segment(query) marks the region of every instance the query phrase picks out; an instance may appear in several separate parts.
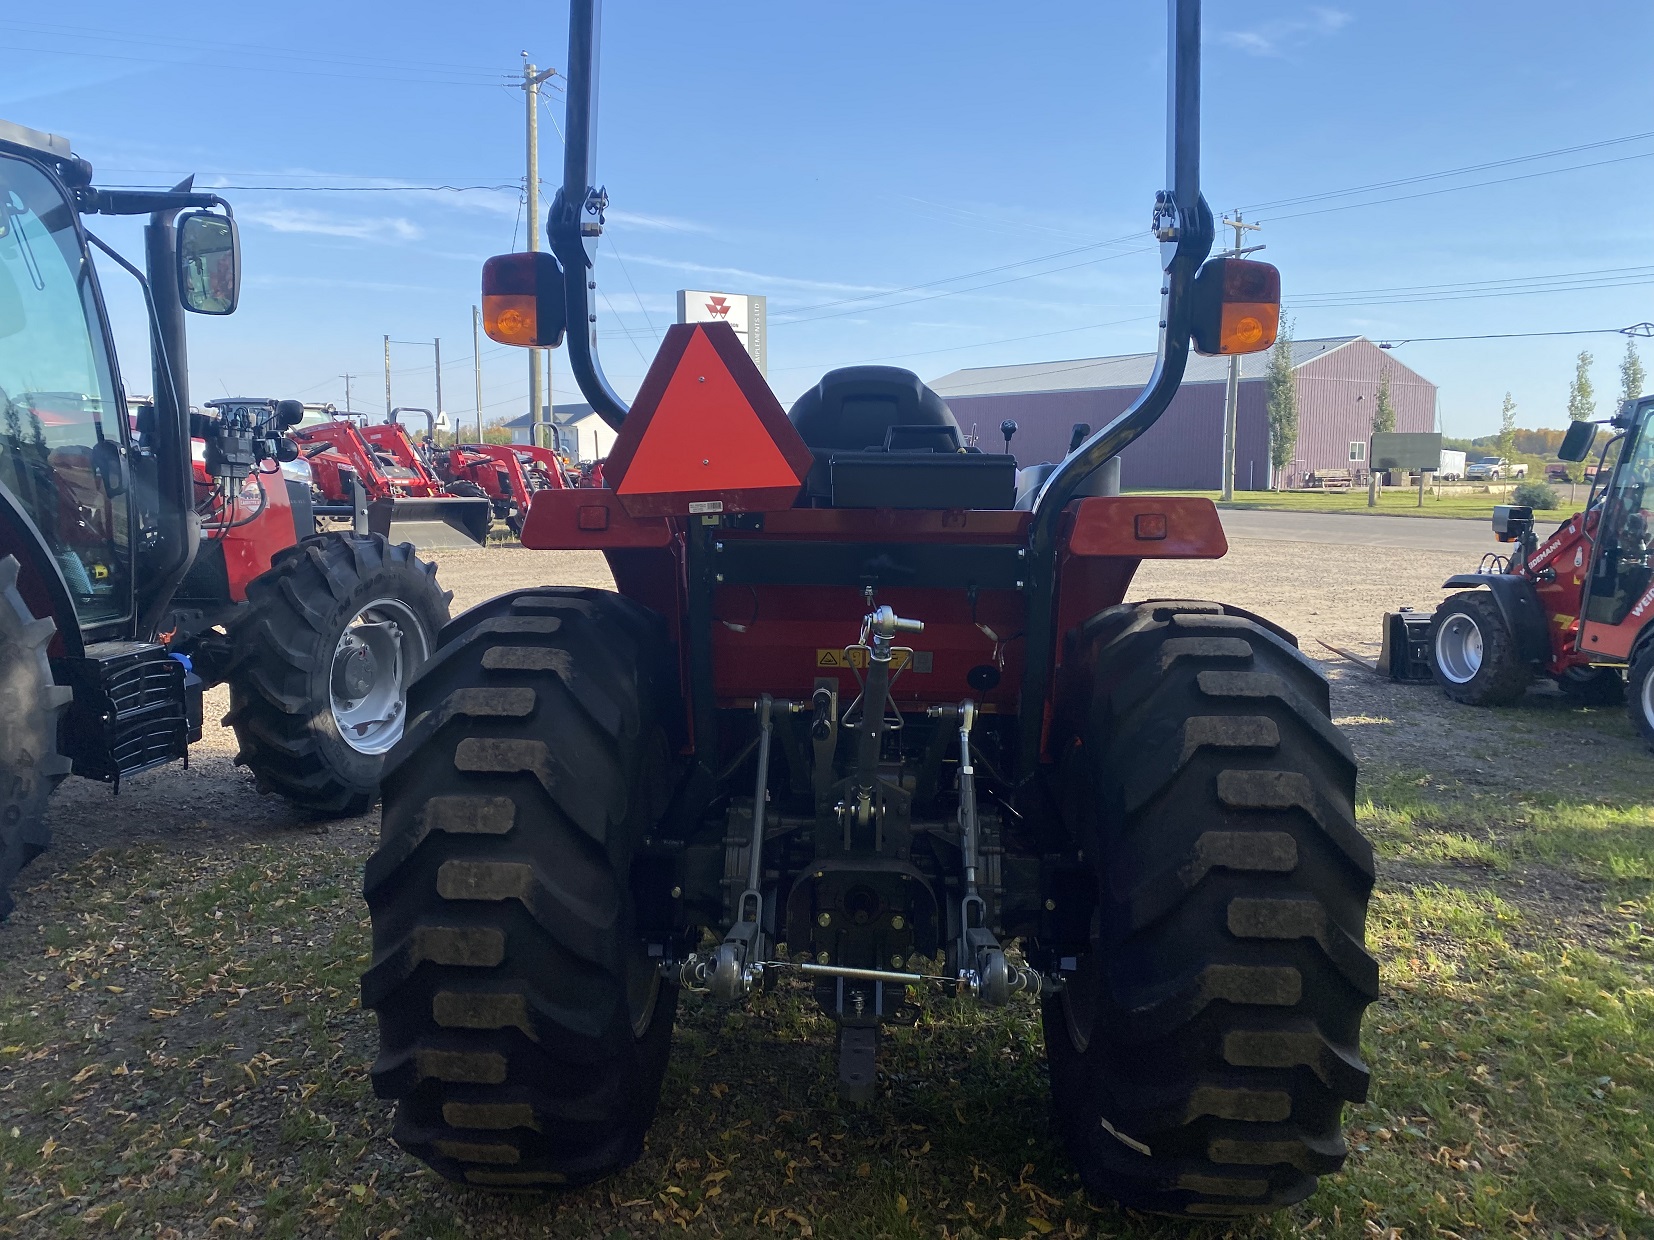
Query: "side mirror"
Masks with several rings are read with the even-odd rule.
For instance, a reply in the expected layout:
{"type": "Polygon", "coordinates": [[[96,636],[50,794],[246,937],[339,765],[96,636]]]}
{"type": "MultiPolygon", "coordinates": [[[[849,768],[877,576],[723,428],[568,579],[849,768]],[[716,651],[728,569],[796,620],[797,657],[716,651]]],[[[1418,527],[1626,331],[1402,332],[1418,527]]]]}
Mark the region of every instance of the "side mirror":
{"type": "Polygon", "coordinates": [[[1221,257],[1207,260],[1194,279],[1190,293],[1193,312],[1192,335],[1196,351],[1207,356],[1257,353],[1267,349],[1276,341],[1280,316],[1280,273],[1272,264],[1244,259],[1221,257]]]}
{"type": "Polygon", "coordinates": [[[562,343],[566,324],[565,275],[554,255],[537,251],[499,255],[485,261],[482,276],[482,313],[484,329],[489,338],[499,343],[518,346],[554,348],[562,343]]]}
{"type": "Polygon", "coordinates": [[[233,313],[238,305],[240,266],[237,225],[232,217],[207,211],[192,211],[180,216],[177,227],[177,271],[180,299],[185,308],[196,313],[221,316],[233,313]]]}
{"type": "Polygon", "coordinates": [[[275,405],[275,422],[283,428],[290,428],[297,425],[303,420],[306,411],[303,404],[295,400],[288,399],[277,401],[275,405]]]}
{"type": "Polygon", "coordinates": [[[1571,462],[1580,462],[1588,457],[1597,432],[1596,424],[1586,421],[1575,421],[1570,425],[1558,450],[1558,455],[1561,460],[1571,462]]]}

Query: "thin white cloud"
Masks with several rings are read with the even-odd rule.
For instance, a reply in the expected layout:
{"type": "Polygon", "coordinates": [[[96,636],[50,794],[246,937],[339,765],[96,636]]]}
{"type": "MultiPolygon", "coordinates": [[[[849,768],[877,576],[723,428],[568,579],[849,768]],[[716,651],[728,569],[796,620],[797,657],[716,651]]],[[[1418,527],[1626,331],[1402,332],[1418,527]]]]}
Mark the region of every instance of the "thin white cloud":
{"type": "Polygon", "coordinates": [[[762,288],[777,286],[806,289],[819,292],[868,293],[882,293],[892,291],[889,285],[861,285],[819,281],[800,278],[755,272],[740,268],[708,265],[641,254],[629,254],[624,260],[629,263],[637,263],[700,275],[708,275],[730,280],[745,281],[754,286],[762,288]]]}
{"type": "Polygon", "coordinates": [[[704,225],[677,217],[620,210],[609,210],[604,213],[606,222],[620,225],[624,227],[655,231],[708,234],[715,230],[704,225]]]}
{"type": "Polygon", "coordinates": [[[238,218],[281,233],[318,235],[366,240],[412,242],[423,236],[423,231],[411,221],[399,216],[346,218],[307,208],[271,208],[240,211],[238,218]]]}
{"type": "Polygon", "coordinates": [[[1263,57],[1277,57],[1315,38],[1334,34],[1353,21],[1353,15],[1345,11],[1322,7],[1312,7],[1303,16],[1269,21],[1249,29],[1222,31],[1217,34],[1218,41],[1246,54],[1263,57]]]}

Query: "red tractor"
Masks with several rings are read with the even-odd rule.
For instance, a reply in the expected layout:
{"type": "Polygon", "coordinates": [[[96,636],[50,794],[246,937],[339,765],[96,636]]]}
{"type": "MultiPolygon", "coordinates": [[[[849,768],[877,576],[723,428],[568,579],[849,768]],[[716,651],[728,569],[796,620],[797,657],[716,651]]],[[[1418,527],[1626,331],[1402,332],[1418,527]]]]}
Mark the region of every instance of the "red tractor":
{"type": "Polygon", "coordinates": [[[1358,1028],[1379,980],[1363,942],[1373,854],[1354,824],[1352,750],[1329,719],[1328,683],[1282,628],[1233,606],[1192,600],[1123,601],[1143,559],[1221,557],[1227,546],[1214,505],[1198,498],[1111,495],[1101,468],[1161,416],[1179,385],[1190,352],[1256,352],[1275,339],[1280,281],[1269,265],[1210,255],[1215,225],[1198,187],[1199,3],[1171,0],[1171,169],[1151,217],[1164,265],[1158,364],[1133,406],[1020,487],[1014,457],[967,448],[947,404],[910,372],[880,366],[831,371],[786,414],[726,323],[673,326],[629,409],[605,381],[588,327],[606,199],[589,175],[596,0],[572,0],[564,184],[549,213],[552,251],[491,258],[483,271],[484,321],[493,340],[547,348],[567,336],[579,387],[618,433],[601,488],[537,492],[522,537],[529,548],[602,550],[619,590],[543,587],[509,592],[460,617],[410,694],[416,717],[386,776],[381,844],[365,869],[374,948],[362,995],[380,1022],[374,1088],[398,1103],[395,1139],[443,1175],[463,1184],[521,1190],[588,1183],[636,1160],[657,1107],[682,986],[733,1004],[782,977],[804,986],[839,1027],[839,1084],[849,1100],[875,1100],[880,1026],[914,1019],[916,995],[937,981],[985,1005],[1037,999],[1042,1006],[1056,1123],[1089,1190],[1139,1208],[1195,1217],[1255,1215],[1302,1199],[1345,1158],[1340,1108],[1367,1092],[1358,1028]]]}
{"type": "Polygon", "coordinates": [[[369,423],[365,417],[346,414],[292,431],[310,465],[318,495],[317,515],[322,518],[345,518],[389,539],[406,539],[423,548],[450,549],[486,543],[493,514],[487,495],[468,483],[451,489],[437,477],[400,422],[369,423]]]}
{"type": "Polygon", "coordinates": [[[91,184],[91,168],[59,137],[0,122],[0,917],[13,908],[9,888],[20,867],[46,847],[45,801],[52,788],[70,773],[111,783],[185,756],[201,732],[204,688],[227,681],[239,755],[263,789],[317,814],[362,813],[376,798],[385,755],[404,730],[406,685],[433,648],[449,609],[431,565],[375,534],[315,535],[308,482],[283,476],[298,454],[286,430],[304,414],[297,401],[223,400],[190,410],[184,313],[229,314],[235,309],[239,280],[238,238],[228,204],[211,193],[100,190],[91,184]],[[154,399],[128,409],[91,251],[94,245],[141,282],[152,319],[154,399]],[[94,215],[149,215],[144,271],[89,233],[84,220],[94,215]]]}
{"type": "MultiPolygon", "coordinates": [[[[1428,652],[1433,677],[1451,699],[1477,705],[1511,705],[1521,698],[1536,675],[1550,676],[1568,694],[1586,703],[1609,704],[1624,700],[1638,733],[1654,748],[1654,544],[1649,487],[1654,484],[1654,396],[1624,402],[1609,423],[1616,432],[1602,448],[1586,510],[1571,517],[1541,544],[1535,534],[1531,507],[1497,506],[1492,526],[1500,541],[1516,544],[1510,557],[1492,556],[1477,573],[1453,576],[1444,587],[1471,587],[1445,599],[1430,622],[1428,652]]],[[[1597,425],[1578,421],[1571,426],[1558,453],[1564,461],[1579,462],[1590,454],[1597,425]]]]}
{"type": "Polygon", "coordinates": [[[520,537],[533,495],[544,489],[565,489],[570,485],[562,458],[553,450],[530,445],[474,443],[457,445],[433,451],[436,470],[446,481],[450,493],[480,493],[490,499],[495,516],[504,520],[513,534],[520,537]],[[471,487],[476,491],[460,492],[458,487],[471,487]]]}

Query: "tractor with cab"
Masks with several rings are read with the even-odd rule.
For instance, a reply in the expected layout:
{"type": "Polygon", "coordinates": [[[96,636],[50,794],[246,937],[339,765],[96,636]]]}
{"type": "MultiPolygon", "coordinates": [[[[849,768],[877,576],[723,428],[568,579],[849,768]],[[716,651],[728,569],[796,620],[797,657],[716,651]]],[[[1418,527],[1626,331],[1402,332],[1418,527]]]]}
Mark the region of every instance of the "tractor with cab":
{"type": "Polygon", "coordinates": [[[71,774],[119,786],[136,773],[182,759],[201,734],[204,690],[227,682],[239,757],[265,790],[321,816],[363,812],[375,801],[386,754],[403,731],[406,688],[448,618],[448,598],[411,547],[368,533],[315,534],[308,482],[283,474],[299,455],[288,430],[305,415],[298,402],[231,398],[190,406],[185,313],[227,315],[237,308],[240,274],[237,231],[229,203],[186,183],[170,191],[104,190],[62,137],[0,122],[0,917],[12,909],[11,881],[47,845],[46,800],[53,786],[71,774]],[[94,248],[139,284],[149,313],[153,398],[128,402],[93,257],[94,248]],[[131,263],[89,229],[95,216],[148,216],[143,266],[131,263]]]}
{"type": "Polygon", "coordinates": [[[1280,626],[1221,601],[1126,598],[1144,560],[1222,557],[1227,545],[1215,506],[1200,497],[1123,496],[1093,478],[1167,409],[1191,353],[1257,352],[1277,334],[1280,278],[1268,264],[1211,255],[1215,223],[1199,187],[1199,0],[1171,0],[1169,177],[1149,220],[1163,263],[1157,364],[1133,406],[1043,467],[967,444],[947,403],[910,371],[872,365],[832,370],[785,412],[727,323],[672,326],[631,403],[612,390],[596,356],[594,259],[608,201],[591,172],[596,0],[571,2],[564,182],[549,211],[550,252],[501,255],[484,265],[484,326],[497,342],[567,348],[582,393],[619,434],[598,487],[537,491],[521,539],[529,548],[601,550],[616,590],[548,586],[511,591],[453,620],[410,694],[411,723],[386,770],[381,840],[364,873],[374,945],[361,1000],[379,1019],[374,1089],[397,1104],[395,1139],[458,1184],[519,1191],[589,1183],[637,1160],[658,1106],[681,991],[736,1005],[775,983],[803,988],[837,1026],[838,1084],[848,1101],[878,1105],[880,1036],[937,986],[982,1005],[1037,1004],[1043,1018],[1055,1124],[1092,1195],[1191,1218],[1254,1215],[1300,1200],[1344,1161],[1341,1108],[1368,1090],[1358,1034],[1378,976],[1363,939],[1373,854],[1354,824],[1354,757],[1328,716],[1328,683],[1280,626]]]}
{"type": "MultiPolygon", "coordinates": [[[[1592,483],[1587,505],[1542,542],[1536,535],[1531,506],[1497,506],[1492,526],[1499,541],[1514,545],[1510,554],[1485,557],[1477,572],[1449,577],[1443,587],[1460,589],[1439,605],[1429,627],[1428,652],[1432,676],[1450,699],[1472,705],[1507,706],[1519,701],[1535,678],[1550,677],[1564,693],[1586,705],[1611,705],[1624,701],[1634,728],[1654,748],[1654,544],[1649,487],[1654,484],[1654,396],[1625,400],[1608,422],[1611,432],[1588,475],[1592,483]]],[[[1563,462],[1578,463],[1589,457],[1600,424],[1578,420],[1571,425],[1558,452],[1563,462]]]]}

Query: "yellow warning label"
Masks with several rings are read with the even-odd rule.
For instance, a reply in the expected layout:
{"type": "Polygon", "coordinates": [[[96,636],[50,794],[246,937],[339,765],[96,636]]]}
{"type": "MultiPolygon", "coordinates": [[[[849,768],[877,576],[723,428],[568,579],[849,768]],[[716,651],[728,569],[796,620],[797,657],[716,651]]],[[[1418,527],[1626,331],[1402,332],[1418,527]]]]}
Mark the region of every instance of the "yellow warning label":
{"type": "MultiPolygon", "coordinates": [[[[819,668],[852,668],[866,670],[868,653],[865,647],[854,647],[847,649],[817,648],[815,666],[819,668]]],[[[907,667],[910,661],[914,662],[917,672],[929,672],[932,658],[931,652],[915,653],[902,647],[892,650],[891,672],[899,671],[907,667]]]]}

